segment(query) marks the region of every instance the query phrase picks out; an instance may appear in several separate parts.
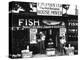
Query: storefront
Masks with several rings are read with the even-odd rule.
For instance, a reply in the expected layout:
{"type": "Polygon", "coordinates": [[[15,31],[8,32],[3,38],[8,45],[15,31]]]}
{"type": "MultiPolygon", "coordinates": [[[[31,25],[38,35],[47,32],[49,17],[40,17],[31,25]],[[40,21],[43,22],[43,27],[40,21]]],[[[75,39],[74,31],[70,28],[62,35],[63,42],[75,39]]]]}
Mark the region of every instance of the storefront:
{"type": "MultiPolygon", "coordinates": [[[[73,16],[68,15],[56,16],[40,15],[38,12],[38,16],[36,13],[25,13],[21,12],[23,13],[9,13],[9,18],[10,16],[9,23],[9,38],[10,36],[9,41],[9,57],[12,58],[30,57],[32,57],[38,54],[42,55],[51,56],[62,55],[66,55],[66,51],[65,53],[63,48],[65,45],[65,48],[67,44],[69,39],[68,37],[69,33],[68,34],[69,28],[68,23],[70,18],[71,21],[72,17],[73,19],[77,19],[77,17],[74,18],[73,17],[75,16],[71,15],[73,16]]],[[[59,6],[60,8],[60,5],[59,6]]]]}

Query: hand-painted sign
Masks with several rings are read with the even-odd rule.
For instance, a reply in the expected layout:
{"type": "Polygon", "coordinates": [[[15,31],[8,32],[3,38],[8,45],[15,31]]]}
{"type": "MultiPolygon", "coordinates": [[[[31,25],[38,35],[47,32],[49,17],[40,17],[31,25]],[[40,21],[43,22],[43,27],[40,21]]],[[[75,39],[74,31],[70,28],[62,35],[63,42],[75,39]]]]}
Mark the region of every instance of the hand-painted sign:
{"type": "Polygon", "coordinates": [[[54,16],[62,16],[62,5],[60,4],[48,3],[37,3],[37,15],[41,15],[54,16]]]}

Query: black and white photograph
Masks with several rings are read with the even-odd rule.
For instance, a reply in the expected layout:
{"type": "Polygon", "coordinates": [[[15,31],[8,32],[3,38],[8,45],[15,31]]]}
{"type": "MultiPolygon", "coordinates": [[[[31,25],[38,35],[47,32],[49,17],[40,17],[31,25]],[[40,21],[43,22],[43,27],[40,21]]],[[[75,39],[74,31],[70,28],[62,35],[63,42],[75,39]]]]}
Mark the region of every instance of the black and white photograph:
{"type": "Polygon", "coordinates": [[[1,0],[0,3],[0,29],[0,60],[19,60],[79,60],[80,52],[79,42],[80,36],[80,22],[79,9],[80,11],[79,3],[80,1],[78,0],[1,0]]]}
{"type": "Polygon", "coordinates": [[[9,3],[9,58],[28,58],[41,57],[45,57],[62,56],[67,56],[78,55],[78,10],[77,5],[73,6],[75,7],[75,13],[74,15],[68,14],[67,10],[68,11],[70,9],[71,5],[70,4],[66,4],[50,3],[46,3],[42,2],[44,3],[28,2],[12,1],[10,2],[9,3]]]}

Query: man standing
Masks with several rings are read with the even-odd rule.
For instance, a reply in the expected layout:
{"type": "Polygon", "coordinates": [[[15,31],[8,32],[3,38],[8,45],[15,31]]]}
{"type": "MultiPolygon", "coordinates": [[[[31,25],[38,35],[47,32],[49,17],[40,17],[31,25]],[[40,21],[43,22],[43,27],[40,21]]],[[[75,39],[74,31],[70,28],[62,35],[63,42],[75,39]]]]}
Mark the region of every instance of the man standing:
{"type": "Polygon", "coordinates": [[[44,54],[45,52],[45,36],[43,32],[40,32],[40,40],[41,38],[40,45],[40,50],[41,54],[44,54]]]}
{"type": "Polygon", "coordinates": [[[60,38],[60,52],[63,56],[64,52],[64,46],[66,42],[65,36],[64,36],[60,38]]]}

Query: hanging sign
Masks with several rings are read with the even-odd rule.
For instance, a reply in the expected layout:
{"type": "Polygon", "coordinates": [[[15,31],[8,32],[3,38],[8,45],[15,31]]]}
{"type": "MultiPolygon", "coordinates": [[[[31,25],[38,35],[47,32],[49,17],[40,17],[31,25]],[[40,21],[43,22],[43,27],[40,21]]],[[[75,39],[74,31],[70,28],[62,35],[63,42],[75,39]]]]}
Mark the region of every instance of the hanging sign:
{"type": "Polygon", "coordinates": [[[62,5],[60,4],[48,3],[37,3],[37,15],[41,15],[54,16],[62,16],[62,5]]]}

